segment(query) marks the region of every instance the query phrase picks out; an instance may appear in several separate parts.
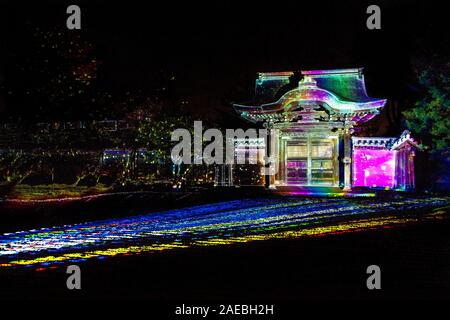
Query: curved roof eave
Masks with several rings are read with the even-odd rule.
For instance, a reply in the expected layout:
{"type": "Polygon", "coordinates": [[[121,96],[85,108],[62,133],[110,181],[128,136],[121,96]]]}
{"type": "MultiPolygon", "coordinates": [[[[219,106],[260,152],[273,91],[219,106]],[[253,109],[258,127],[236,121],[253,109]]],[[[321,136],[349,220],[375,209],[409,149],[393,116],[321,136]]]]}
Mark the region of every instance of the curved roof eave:
{"type": "Polygon", "coordinates": [[[334,113],[372,112],[377,111],[384,107],[388,99],[374,99],[370,101],[362,102],[355,102],[342,100],[332,92],[313,86],[309,87],[300,87],[287,92],[275,102],[264,104],[258,106],[235,104],[232,106],[239,112],[251,111],[259,113],[268,113],[282,110],[286,106],[295,101],[321,102],[326,104],[334,113]]]}

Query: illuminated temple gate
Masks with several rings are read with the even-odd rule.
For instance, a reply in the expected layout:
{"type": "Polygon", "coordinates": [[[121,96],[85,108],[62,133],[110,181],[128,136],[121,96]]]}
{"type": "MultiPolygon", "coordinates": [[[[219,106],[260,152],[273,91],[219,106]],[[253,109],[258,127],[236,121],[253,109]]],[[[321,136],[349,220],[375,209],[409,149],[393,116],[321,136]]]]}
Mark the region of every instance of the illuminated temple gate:
{"type": "Polygon", "coordinates": [[[414,150],[419,147],[406,131],[400,138],[374,138],[352,137],[354,127],[362,125],[377,115],[386,103],[386,99],[369,98],[366,91],[362,69],[332,70],[301,71],[302,79],[296,84],[291,84],[295,72],[259,73],[256,82],[255,98],[252,102],[234,105],[236,112],[244,119],[258,126],[263,126],[270,129],[277,129],[278,133],[276,140],[278,155],[276,174],[266,178],[266,186],[307,186],[340,187],[346,190],[351,190],[352,186],[403,189],[414,189],[414,171],[413,162],[414,150]]]}

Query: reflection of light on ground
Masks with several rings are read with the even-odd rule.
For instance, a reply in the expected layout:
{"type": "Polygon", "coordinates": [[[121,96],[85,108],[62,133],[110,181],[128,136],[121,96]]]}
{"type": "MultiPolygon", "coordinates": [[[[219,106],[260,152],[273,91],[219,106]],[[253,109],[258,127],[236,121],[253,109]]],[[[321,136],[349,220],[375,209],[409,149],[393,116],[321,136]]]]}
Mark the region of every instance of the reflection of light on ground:
{"type": "MultiPolygon", "coordinates": [[[[419,221],[419,217],[411,215],[399,216],[391,213],[407,210],[443,206],[450,204],[450,198],[406,199],[397,200],[365,199],[356,200],[342,199],[300,199],[292,197],[273,199],[260,199],[231,201],[133,217],[92,222],[82,224],[11,233],[0,236],[0,266],[6,267],[17,266],[34,266],[47,267],[58,263],[83,261],[87,259],[144,253],[172,249],[193,247],[222,245],[252,241],[326,235],[360,231],[375,228],[384,228],[419,221]],[[392,212],[385,216],[373,215],[381,212],[392,212]],[[367,214],[373,214],[370,219],[367,214]]],[[[446,211],[437,211],[432,216],[441,215],[446,211]]]]}

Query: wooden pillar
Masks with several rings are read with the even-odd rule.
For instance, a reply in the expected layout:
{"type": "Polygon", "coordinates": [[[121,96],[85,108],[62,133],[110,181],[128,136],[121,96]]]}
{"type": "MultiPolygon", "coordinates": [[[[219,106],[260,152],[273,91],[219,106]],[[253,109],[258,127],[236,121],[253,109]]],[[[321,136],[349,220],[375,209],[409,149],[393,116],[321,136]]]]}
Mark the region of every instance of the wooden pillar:
{"type": "Polygon", "coordinates": [[[414,150],[410,149],[409,148],[408,157],[408,165],[409,183],[409,188],[411,191],[415,189],[415,184],[414,165],[414,150]]]}
{"type": "Polygon", "coordinates": [[[265,188],[269,188],[271,184],[270,168],[271,164],[269,158],[269,157],[271,154],[271,132],[270,128],[267,128],[267,135],[265,143],[266,151],[265,149],[266,154],[265,155],[266,157],[264,158],[268,161],[265,161],[265,184],[264,182],[265,188]]]}
{"type": "Polygon", "coordinates": [[[344,157],[343,161],[344,165],[344,186],[343,190],[346,191],[351,191],[352,183],[352,169],[351,171],[352,163],[352,151],[351,134],[349,129],[345,129],[343,137],[344,147],[344,157]]]}
{"type": "Polygon", "coordinates": [[[286,146],[285,148],[286,141],[284,140],[280,137],[278,140],[279,147],[279,151],[278,160],[279,164],[278,178],[280,185],[286,185],[286,165],[285,158],[286,146]]]}
{"type": "Polygon", "coordinates": [[[228,184],[226,185],[230,186],[234,186],[233,169],[233,164],[229,164],[227,169],[228,169],[228,184]]]}

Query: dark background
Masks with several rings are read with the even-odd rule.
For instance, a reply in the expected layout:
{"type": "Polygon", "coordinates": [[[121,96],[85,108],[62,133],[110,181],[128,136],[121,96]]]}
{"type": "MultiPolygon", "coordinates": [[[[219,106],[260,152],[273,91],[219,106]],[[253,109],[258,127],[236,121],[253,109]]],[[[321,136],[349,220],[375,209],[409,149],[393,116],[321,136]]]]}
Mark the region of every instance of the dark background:
{"type": "MultiPolygon", "coordinates": [[[[53,119],[85,119],[91,105],[55,105],[33,90],[49,80],[45,73],[38,72],[47,58],[37,53],[38,46],[33,35],[36,30],[64,30],[67,18],[66,9],[69,4],[78,4],[82,11],[82,31],[63,31],[76,34],[93,45],[93,55],[100,61],[93,87],[94,91],[105,90],[113,95],[113,102],[129,94],[141,99],[164,92],[165,97],[177,103],[181,100],[189,101],[189,109],[199,117],[221,117],[226,113],[233,114],[230,102],[251,98],[256,72],[364,67],[369,95],[389,99],[389,103],[396,102],[406,109],[420,92],[414,72],[414,60],[432,58],[435,53],[447,58],[448,42],[448,18],[444,1],[257,1],[115,1],[7,1],[0,3],[0,122],[12,122],[17,120],[38,121],[53,119]],[[382,30],[367,30],[366,25],[366,7],[371,4],[380,5],[382,30]],[[62,113],[60,108],[67,108],[70,113],[62,113]]],[[[153,301],[163,294],[168,300],[177,298],[183,302],[206,299],[225,301],[235,299],[242,302],[252,296],[259,303],[291,298],[296,307],[299,300],[318,299],[362,299],[448,298],[449,277],[448,268],[448,223],[401,230],[386,230],[382,233],[350,234],[339,239],[335,237],[256,244],[251,247],[215,248],[173,255],[164,253],[150,258],[123,258],[106,271],[102,264],[86,264],[88,278],[79,298],[139,298],[153,301]],[[375,263],[386,265],[383,292],[367,292],[364,286],[366,266],[375,263]]],[[[60,281],[65,278],[63,270],[45,272],[40,278],[19,273],[2,275],[2,297],[27,299],[51,297],[62,299],[73,298],[60,281]]],[[[399,134],[402,128],[390,123],[389,131],[378,134],[399,134]]],[[[417,166],[423,174],[428,174],[433,167],[417,166]]],[[[61,59],[50,59],[48,63],[56,67],[61,59]]],[[[392,110],[388,104],[385,112],[392,110]]]]}
{"type": "MultiPolygon", "coordinates": [[[[135,92],[142,96],[152,95],[159,88],[176,99],[188,99],[197,115],[210,115],[219,109],[231,111],[230,102],[251,98],[256,71],[275,71],[364,67],[369,95],[408,103],[408,97],[417,93],[411,61],[417,57],[425,57],[447,50],[447,18],[443,1],[294,1],[263,2],[259,1],[130,1],[106,1],[44,1],[25,3],[21,1],[5,1],[0,8],[1,35],[0,40],[0,82],[1,86],[0,113],[5,119],[12,113],[18,117],[40,120],[36,105],[38,100],[32,95],[25,96],[24,90],[32,90],[34,84],[45,82],[45,75],[30,71],[18,72],[33,61],[35,46],[32,35],[36,28],[43,30],[65,29],[67,5],[76,4],[82,8],[82,31],[74,31],[93,45],[94,54],[100,62],[94,85],[118,95],[135,92]],[[366,25],[366,7],[374,3],[381,7],[381,30],[367,30],[366,25]]],[[[39,110],[48,111],[57,118],[60,114],[46,101],[39,101],[39,110]]],[[[87,111],[81,107],[71,112],[69,118],[84,118],[87,111]]]]}

